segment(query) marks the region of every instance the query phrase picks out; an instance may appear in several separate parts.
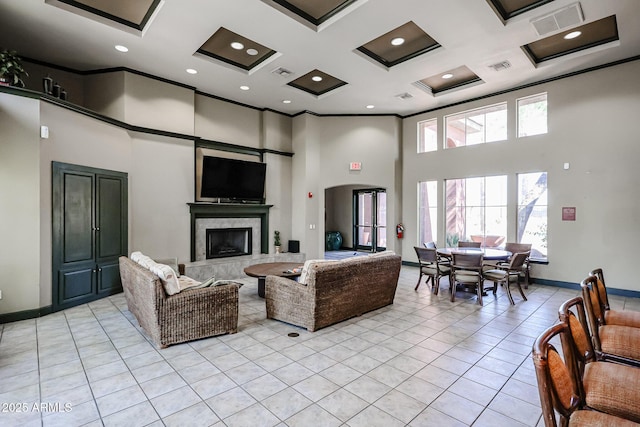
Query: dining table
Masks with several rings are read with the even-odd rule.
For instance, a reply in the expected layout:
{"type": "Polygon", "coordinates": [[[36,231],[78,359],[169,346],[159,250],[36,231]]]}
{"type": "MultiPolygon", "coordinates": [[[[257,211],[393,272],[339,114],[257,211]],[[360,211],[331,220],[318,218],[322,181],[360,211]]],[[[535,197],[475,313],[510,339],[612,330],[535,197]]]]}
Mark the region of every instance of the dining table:
{"type": "Polygon", "coordinates": [[[444,257],[451,258],[453,252],[469,254],[475,254],[473,253],[483,252],[484,256],[483,257],[484,260],[493,260],[498,261],[503,260],[507,260],[511,257],[512,253],[508,251],[502,249],[492,248],[475,248],[465,247],[461,248],[455,247],[448,247],[444,248],[438,248],[437,253],[444,257]]]}

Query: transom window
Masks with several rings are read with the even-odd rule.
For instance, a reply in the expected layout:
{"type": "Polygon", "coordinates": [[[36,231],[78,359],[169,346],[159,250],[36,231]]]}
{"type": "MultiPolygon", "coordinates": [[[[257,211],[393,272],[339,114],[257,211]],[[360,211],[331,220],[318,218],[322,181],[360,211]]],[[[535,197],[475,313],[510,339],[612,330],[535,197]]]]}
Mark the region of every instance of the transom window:
{"type": "Polygon", "coordinates": [[[452,148],[498,141],[507,140],[507,102],[502,103],[478,109],[463,112],[451,115],[445,117],[445,125],[446,133],[445,148],[452,148]]]}
{"type": "Polygon", "coordinates": [[[434,118],[429,120],[418,122],[418,140],[417,153],[421,153],[433,151],[437,151],[437,119],[434,118]]]}
{"type": "Polygon", "coordinates": [[[544,93],[518,99],[517,101],[518,121],[518,137],[523,137],[547,133],[547,93],[544,93]]]}

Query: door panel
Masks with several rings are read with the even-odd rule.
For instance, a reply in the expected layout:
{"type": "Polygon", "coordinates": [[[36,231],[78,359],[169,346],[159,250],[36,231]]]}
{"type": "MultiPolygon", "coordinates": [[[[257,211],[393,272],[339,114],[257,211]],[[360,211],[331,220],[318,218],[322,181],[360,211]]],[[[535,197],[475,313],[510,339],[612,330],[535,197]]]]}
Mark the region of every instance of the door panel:
{"type": "Polygon", "coordinates": [[[118,260],[112,262],[98,265],[98,293],[103,293],[107,292],[110,294],[118,292],[122,290],[118,260]]]}
{"type": "Polygon", "coordinates": [[[94,179],[92,175],[73,173],[64,173],[63,204],[64,209],[63,216],[63,243],[62,247],[64,263],[92,260],[94,256],[93,249],[94,245],[93,220],[93,199],[94,179]]]}
{"type": "Polygon", "coordinates": [[[71,303],[76,300],[96,294],[95,283],[95,276],[92,268],[85,268],[71,271],[60,271],[59,279],[61,286],[59,286],[58,304],[63,305],[71,303]]]}
{"type": "Polygon", "coordinates": [[[354,230],[355,234],[354,239],[356,249],[372,251],[381,251],[386,249],[386,191],[377,189],[354,190],[354,230]]]}
{"type": "Polygon", "coordinates": [[[123,185],[122,180],[115,178],[97,175],[97,204],[96,208],[97,216],[96,220],[98,241],[97,247],[98,251],[96,255],[98,259],[109,257],[119,256],[122,250],[123,235],[122,218],[122,197],[123,185]]]}

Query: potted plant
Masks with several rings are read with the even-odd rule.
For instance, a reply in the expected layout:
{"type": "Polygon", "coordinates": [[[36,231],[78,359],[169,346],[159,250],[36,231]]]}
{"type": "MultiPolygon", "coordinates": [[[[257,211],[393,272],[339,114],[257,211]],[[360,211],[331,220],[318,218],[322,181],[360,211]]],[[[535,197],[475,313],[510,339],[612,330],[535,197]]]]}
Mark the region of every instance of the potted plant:
{"type": "Polygon", "coordinates": [[[22,78],[29,75],[22,66],[22,61],[15,51],[11,51],[7,49],[0,51],[0,84],[5,85],[21,87],[25,86],[24,82],[22,78]]]}
{"type": "Polygon", "coordinates": [[[274,233],[274,245],[275,253],[278,254],[281,252],[281,248],[280,233],[278,230],[275,230],[274,233]]]}

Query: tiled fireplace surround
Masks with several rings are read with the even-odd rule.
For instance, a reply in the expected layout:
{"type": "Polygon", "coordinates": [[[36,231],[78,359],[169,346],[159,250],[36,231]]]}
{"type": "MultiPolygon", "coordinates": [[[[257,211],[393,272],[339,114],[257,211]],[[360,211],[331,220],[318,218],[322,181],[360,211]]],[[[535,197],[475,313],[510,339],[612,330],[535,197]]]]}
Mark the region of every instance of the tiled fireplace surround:
{"type": "Polygon", "coordinates": [[[269,234],[268,219],[270,205],[251,205],[200,203],[189,204],[191,216],[191,262],[185,264],[185,275],[193,278],[202,281],[214,276],[218,279],[229,279],[245,277],[243,270],[250,265],[269,262],[304,262],[304,254],[283,253],[279,254],[269,253],[272,248],[269,234]],[[246,255],[213,259],[206,259],[206,229],[235,228],[248,228],[252,228],[252,248],[251,255],[246,255]]]}

